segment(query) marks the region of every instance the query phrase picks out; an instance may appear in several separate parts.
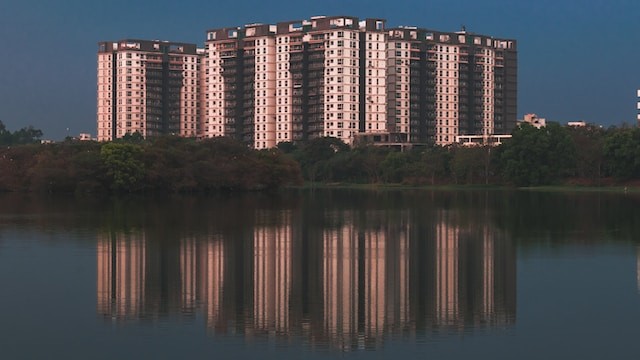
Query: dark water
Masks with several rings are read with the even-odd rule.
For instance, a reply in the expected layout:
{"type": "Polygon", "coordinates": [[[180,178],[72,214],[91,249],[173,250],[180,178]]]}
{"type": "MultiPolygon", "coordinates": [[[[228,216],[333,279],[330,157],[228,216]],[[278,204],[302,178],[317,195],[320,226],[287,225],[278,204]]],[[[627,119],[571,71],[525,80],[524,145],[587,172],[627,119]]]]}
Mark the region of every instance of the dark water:
{"type": "Polygon", "coordinates": [[[0,195],[0,359],[227,358],[301,359],[305,358],[554,359],[636,359],[640,357],[640,304],[639,283],[640,197],[631,194],[561,193],[484,191],[437,192],[423,191],[333,191],[325,191],[202,197],[101,199],[38,198],[15,195],[0,195]]]}

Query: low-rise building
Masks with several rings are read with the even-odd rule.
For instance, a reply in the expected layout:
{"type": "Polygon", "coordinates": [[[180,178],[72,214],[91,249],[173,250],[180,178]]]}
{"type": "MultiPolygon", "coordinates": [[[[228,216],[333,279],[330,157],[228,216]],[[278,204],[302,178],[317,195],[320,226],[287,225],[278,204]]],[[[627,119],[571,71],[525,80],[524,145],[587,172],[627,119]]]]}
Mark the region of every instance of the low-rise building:
{"type": "Polygon", "coordinates": [[[530,114],[525,114],[523,120],[519,120],[519,123],[527,123],[539,129],[546,126],[546,120],[547,119],[538,117],[538,115],[532,113],[530,114]]]}

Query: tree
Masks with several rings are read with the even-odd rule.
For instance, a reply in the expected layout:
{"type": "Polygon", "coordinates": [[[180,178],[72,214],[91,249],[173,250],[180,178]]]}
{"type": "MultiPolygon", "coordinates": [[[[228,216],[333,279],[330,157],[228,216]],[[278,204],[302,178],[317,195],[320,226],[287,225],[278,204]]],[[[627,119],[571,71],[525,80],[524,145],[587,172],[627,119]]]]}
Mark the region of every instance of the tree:
{"type": "Polygon", "coordinates": [[[435,185],[438,180],[445,181],[448,175],[451,159],[451,153],[444,148],[439,146],[434,146],[424,151],[421,161],[422,162],[425,174],[430,180],[430,185],[435,185]]]}
{"type": "Polygon", "coordinates": [[[127,132],[122,138],[116,140],[118,141],[127,143],[131,143],[138,144],[143,142],[144,141],[144,137],[140,132],[136,131],[132,133],[127,132]]]}
{"type": "Polygon", "coordinates": [[[289,141],[285,142],[280,142],[277,144],[277,148],[281,151],[286,154],[290,154],[297,150],[297,146],[292,142],[287,142],[289,141]]]}
{"type": "Polygon", "coordinates": [[[143,163],[140,159],[142,150],[138,145],[123,143],[110,143],[102,145],[100,152],[101,157],[106,168],[108,178],[111,180],[111,189],[115,191],[121,191],[130,192],[138,190],[142,187],[142,180],[144,177],[144,167],[143,163]]]}
{"type": "Polygon", "coordinates": [[[488,182],[489,164],[488,153],[490,148],[474,146],[472,147],[462,146],[453,147],[453,157],[451,161],[451,166],[452,174],[456,183],[463,182],[467,184],[473,184],[482,179],[485,184],[488,182]]]}
{"type": "Polygon", "coordinates": [[[604,148],[605,132],[601,127],[590,125],[583,127],[573,127],[568,129],[568,132],[571,137],[576,149],[577,148],[574,175],[580,178],[587,179],[598,182],[602,175],[604,156],[604,148]]]}
{"type": "Polygon", "coordinates": [[[13,133],[12,138],[13,136],[13,144],[28,144],[39,143],[43,133],[41,130],[33,128],[32,126],[28,126],[17,131],[13,133]]]}
{"type": "Polygon", "coordinates": [[[26,127],[19,130],[13,133],[7,130],[4,124],[0,120],[0,145],[15,145],[28,144],[39,143],[41,138],[43,134],[42,131],[31,126],[26,127]]]}
{"type": "Polygon", "coordinates": [[[626,180],[640,176],[640,129],[636,128],[625,128],[621,129],[610,129],[604,143],[604,155],[606,159],[607,169],[611,175],[620,180],[626,180]]]}
{"type": "Polygon", "coordinates": [[[331,159],[338,154],[350,151],[349,146],[337,138],[331,137],[320,137],[309,141],[301,145],[299,149],[294,152],[294,158],[299,162],[303,172],[304,177],[308,180],[312,181],[323,180],[330,180],[332,176],[328,164],[331,159]]]}
{"type": "Polygon", "coordinates": [[[387,153],[386,157],[384,159],[380,164],[381,171],[383,180],[388,183],[399,183],[403,181],[406,174],[409,161],[407,154],[402,152],[396,151],[392,151],[387,153]]]}
{"type": "Polygon", "coordinates": [[[505,180],[519,186],[531,186],[551,184],[565,177],[575,165],[575,147],[566,129],[555,123],[548,123],[546,127],[538,129],[529,124],[524,124],[514,131],[512,138],[506,141],[497,149],[499,153],[498,162],[505,180]]]}
{"type": "Polygon", "coordinates": [[[6,128],[2,121],[0,121],[0,145],[10,145],[12,140],[11,138],[12,136],[10,132],[6,130],[6,128]]]}

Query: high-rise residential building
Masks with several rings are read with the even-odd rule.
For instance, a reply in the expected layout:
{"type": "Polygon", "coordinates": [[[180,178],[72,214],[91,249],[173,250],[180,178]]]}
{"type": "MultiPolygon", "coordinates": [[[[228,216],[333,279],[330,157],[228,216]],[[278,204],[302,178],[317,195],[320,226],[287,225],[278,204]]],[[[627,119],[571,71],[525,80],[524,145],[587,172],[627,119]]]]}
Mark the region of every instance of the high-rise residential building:
{"type": "Polygon", "coordinates": [[[386,28],[385,19],[364,19],[347,16],[319,16],[304,20],[207,30],[205,48],[202,55],[194,45],[138,41],[122,41],[118,43],[101,43],[99,54],[98,94],[98,114],[99,140],[108,140],[136,130],[148,137],[159,133],[175,133],[184,136],[212,137],[225,136],[237,139],[256,149],[274,148],[279,142],[298,142],[320,137],[336,137],[349,144],[359,141],[448,144],[472,137],[486,143],[495,135],[509,134],[516,125],[517,75],[517,41],[475,34],[465,31],[443,32],[411,27],[386,28]],[[161,111],[142,106],[146,89],[131,72],[141,73],[148,62],[145,57],[166,59],[167,77],[154,85],[164,98],[152,97],[152,104],[161,104],[161,111]],[[181,76],[181,88],[171,81],[181,76]],[[179,101],[175,102],[174,95],[179,92],[179,101]]]}
{"type": "Polygon", "coordinates": [[[204,95],[205,111],[203,129],[203,137],[230,136],[242,141],[258,149],[275,147],[276,85],[275,26],[255,24],[240,28],[227,28],[208,31],[206,46],[206,61],[203,68],[205,73],[205,91],[204,95]]]}
{"type": "Polygon", "coordinates": [[[363,113],[369,109],[377,116],[370,118],[377,123],[372,129],[383,130],[386,122],[384,114],[386,92],[384,83],[386,66],[384,44],[383,21],[369,20],[359,23],[356,17],[316,17],[309,20],[285,22],[274,25],[253,24],[242,27],[211,30],[207,33],[207,61],[204,68],[208,82],[205,97],[207,104],[204,137],[233,136],[259,149],[273,147],[284,141],[297,141],[326,136],[336,137],[350,144],[355,135],[365,129],[363,113]],[[376,61],[369,61],[369,69],[376,74],[367,77],[375,81],[369,84],[361,81],[365,76],[362,57],[376,55],[376,61]],[[377,45],[371,49],[360,48],[365,39],[360,36],[373,32],[377,35],[371,42],[377,45]],[[367,91],[370,86],[375,92],[367,91]]]}
{"type": "Polygon", "coordinates": [[[517,74],[517,53],[515,40],[500,40],[463,31],[450,33],[407,27],[389,30],[388,50],[389,94],[388,119],[392,132],[406,136],[410,142],[431,142],[441,145],[457,142],[460,135],[475,135],[487,137],[496,134],[509,134],[516,124],[517,74]]]}
{"type": "Polygon", "coordinates": [[[116,139],[128,134],[138,133],[145,137],[151,137],[163,134],[176,134],[187,137],[197,136],[199,132],[200,114],[200,60],[203,54],[194,44],[175,43],[162,41],[136,40],[123,40],[114,42],[99,42],[97,82],[97,109],[98,141],[106,141],[116,139]]]}

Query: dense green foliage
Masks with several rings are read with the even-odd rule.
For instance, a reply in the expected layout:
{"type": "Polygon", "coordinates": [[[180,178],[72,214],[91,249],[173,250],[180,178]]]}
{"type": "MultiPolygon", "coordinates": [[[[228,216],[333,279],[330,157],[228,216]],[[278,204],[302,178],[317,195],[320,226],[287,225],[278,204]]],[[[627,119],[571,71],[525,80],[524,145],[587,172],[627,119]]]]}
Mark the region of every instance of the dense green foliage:
{"type": "MultiPolygon", "coordinates": [[[[206,192],[221,190],[244,190],[271,189],[300,183],[305,180],[311,183],[393,184],[416,185],[443,185],[447,184],[535,186],[561,184],[603,185],[617,183],[630,184],[640,179],[640,128],[603,128],[591,126],[570,128],[551,123],[540,129],[525,124],[515,130],[512,137],[499,146],[416,146],[403,151],[393,148],[370,146],[350,147],[335,138],[320,138],[297,144],[280,142],[277,149],[262,151],[251,150],[241,143],[224,138],[199,141],[171,136],[147,140],[135,135],[110,143],[82,142],[69,140],[55,144],[29,144],[35,137],[24,145],[5,145],[0,150],[0,191],[95,192],[206,192]]],[[[14,137],[1,126],[0,135],[14,137]]],[[[42,134],[38,129],[31,134],[42,134]]]]}
{"type": "Polygon", "coordinates": [[[200,141],[175,137],[164,137],[147,141],[133,138],[116,142],[106,143],[70,141],[54,144],[28,145],[4,147],[0,149],[0,191],[86,192],[208,192],[220,190],[246,190],[273,189],[286,185],[299,184],[302,180],[298,164],[278,151],[257,151],[249,149],[239,143],[224,138],[200,141]]]}
{"type": "Polygon", "coordinates": [[[546,127],[539,129],[526,124],[516,129],[511,139],[496,147],[454,145],[445,147],[416,147],[402,152],[397,149],[369,146],[360,146],[351,149],[336,139],[328,138],[315,139],[297,146],[288,142],[278,147],[300,163],[305,181],[329,183],[365,183],[423,185],[459,184],[468,185],[501,185],[534,186],[560,184],[576,184],[597,185],[632,181],[640,178],[640,128],[615,128],[605,129],[593,126],[577,127],[563,127],[556,123],[549,123],[546,127]]]}
{"type": "Polygon", "coordinates": [[[570,174],[571,167],[575,161],[575,146],[567,128],[562,127],[556,123],[550,123],[545,127],[538,129],[528,124],[524,124],[513,133],[513,137],[500,147],[498,153],[498,160],[504,177],[517,185],[525,186],[550,184],[555,183],[570,174]]]}

